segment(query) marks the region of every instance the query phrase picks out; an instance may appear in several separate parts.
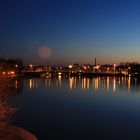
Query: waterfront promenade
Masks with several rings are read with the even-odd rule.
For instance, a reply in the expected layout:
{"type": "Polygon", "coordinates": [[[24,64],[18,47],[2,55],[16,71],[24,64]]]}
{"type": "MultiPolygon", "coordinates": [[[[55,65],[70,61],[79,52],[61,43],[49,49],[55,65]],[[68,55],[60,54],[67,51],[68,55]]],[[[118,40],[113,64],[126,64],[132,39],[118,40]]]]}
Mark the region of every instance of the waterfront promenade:
{"type": "Polygon", "coordinates": [[[12,126],[2,122],[0,122],[0,140],[37,140],[37,138],[32,134],[28,131],[18,127],[12,126]]]}

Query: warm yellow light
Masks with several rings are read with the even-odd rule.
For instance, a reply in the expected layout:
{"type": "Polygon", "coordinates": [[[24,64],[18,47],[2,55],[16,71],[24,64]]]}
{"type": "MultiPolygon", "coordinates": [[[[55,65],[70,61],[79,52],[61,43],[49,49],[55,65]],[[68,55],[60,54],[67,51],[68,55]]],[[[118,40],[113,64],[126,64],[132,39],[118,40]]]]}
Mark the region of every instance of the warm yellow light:
{"type": "Polygon", "coordinates": [[[115,93],[116,89],[116,79],[114,77],[113,82],[113,90],[115,93]]]}
{"type": "Polygon", "coordinates": [[[33,80],[31,78],[29,81],[29,88],[32,89],[33,87],[33,80]]]}
{"type": "Polygon", "coordinates": [[[3,75],[7,74],[5,73],[7,72],[3,72],[3,75]]]}
{"type": "Polygon", "coordinates": [[[86,89],[86,85],[87,81],[85,77],[83,80],[82,78],[82,90],[85,90],[86,89]]]}
{"type": "Polygon", "coordinates": [[[71,65],[69,65],[70,70],[73,66],[71,65]]]}
{"type": "Polygon", "coordinates": [[[129,77],[128,80],[128,92],[130,92],[131,86],[131,77],[129,77]]]}
{"type": "Polygon", "coordinates": [[[109,81],[110,81],[109,77],[107,77],[107,92],[109,89],[109,81]]]}
{"type": "Polygon", "coordinates": [[[18,81],[16,79],[15,84],[15,88],[18,88],[18,81]]]}
{"type": "Polygon", "coordinates": [[[70,76],[69,81],[69,86],[72,91],[73,88],[74,80],[73,76],[72,79],[70,76]]]}
{"type": "Polygon", "coordinates": [[[97,90],[98,90],[99,86],[99,78],[95,78],[94,81],[94,89],[97,90]]]}
{"type": "Polygon", "coordinates": [[[11,74],[15,74],[15,72],[13,71],[10,72],[11,74]]]}
{"type": "Polygon", "coordinates": [[[60,77],[62,73],[60,72],[58,74],[60,77]]]}
{"type": "Polygon", "coordinates": [[[61,75],[59,75],[58,78],[59,85],[60,87],[62,82],[61,81],[61,75]]]}
{"type": "Polygon", "coordinates": [[[33,66],[32,64],[29,65],[31,69],[33,66]]]}

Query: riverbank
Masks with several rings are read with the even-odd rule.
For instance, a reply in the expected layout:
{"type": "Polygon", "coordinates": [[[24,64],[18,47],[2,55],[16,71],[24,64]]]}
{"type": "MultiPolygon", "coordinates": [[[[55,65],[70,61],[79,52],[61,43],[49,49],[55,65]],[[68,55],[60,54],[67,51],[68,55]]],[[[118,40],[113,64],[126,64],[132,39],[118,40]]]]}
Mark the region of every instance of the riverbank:
{"type": "Polygon", "coordinates": [[[18,127],[12,126],[2,122],[0,122],[0,139],[3,140],[37,140],[37,138],[32,134],[28,131],[18,127]]]}

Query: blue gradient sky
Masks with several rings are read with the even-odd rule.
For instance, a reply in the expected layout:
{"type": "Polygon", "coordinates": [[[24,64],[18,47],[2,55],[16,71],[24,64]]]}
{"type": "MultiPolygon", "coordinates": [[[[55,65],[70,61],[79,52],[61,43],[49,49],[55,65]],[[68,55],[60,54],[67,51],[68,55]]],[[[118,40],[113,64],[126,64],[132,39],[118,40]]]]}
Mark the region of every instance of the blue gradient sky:
{"type": "Polygon", "coordinates": [[[81,64],[86,63],[93,63],[96,56],[98,63],[102,64],[106,63],[110,64],[129,61],[131,62],[135,61],[140,63],[140,2],[132,0],[133,1],[125,0],[43,0],[1,0],[0,3],[0,56],[4,57],[13,58],[19,57],[23,59],[25,63],[41,64],[45,65],[50,64],[66,64],[78,62],[81,64]],[[51,50],[51,56],[46,59],[41,58],[38,53],[39,48],[43,46],[48,46],[51,50]]]}

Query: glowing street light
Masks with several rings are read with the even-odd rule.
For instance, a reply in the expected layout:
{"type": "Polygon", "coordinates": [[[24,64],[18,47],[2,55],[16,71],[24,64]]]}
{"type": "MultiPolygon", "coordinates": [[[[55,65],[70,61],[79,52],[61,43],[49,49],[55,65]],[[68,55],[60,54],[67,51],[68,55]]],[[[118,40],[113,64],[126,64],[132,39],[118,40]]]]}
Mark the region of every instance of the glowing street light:
{"type": "Polygon", "coordinates": [[[33,65],[31,64],[29,65],[30,69],[33,69],[33,65]]]}
{"type": "Polygon", "coordinates": [[[114,72],[116,72],[116,64],[114,64],[114,72]]]}
{"type": "Polygon", "coordinates": [[[99,69],[99,65],[97,65],[96,68],[99,69]]]}
{"type": "Polygon", "coordinates": [[[71,65],[69,65],[70,70],[73,66],[71,65]]]}

